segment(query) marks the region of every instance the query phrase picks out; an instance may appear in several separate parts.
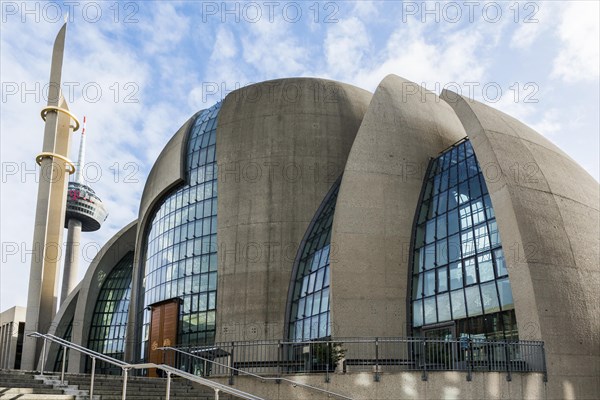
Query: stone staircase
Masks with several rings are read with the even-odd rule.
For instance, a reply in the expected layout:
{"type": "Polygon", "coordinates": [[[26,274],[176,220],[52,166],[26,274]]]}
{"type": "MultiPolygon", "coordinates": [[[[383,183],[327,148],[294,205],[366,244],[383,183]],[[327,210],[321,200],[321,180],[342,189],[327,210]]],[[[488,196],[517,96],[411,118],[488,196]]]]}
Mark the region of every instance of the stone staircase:
{"type": "MultiPolygon", "coordinates": [[[[56,374],[46,374],[42,376],[38,373],[32,372],[9,370],[0,370],[0,400],[85,400],[89,400],[90,374],[66,374],[64,385],[60,384],[60,376],[56,374]]],[[[127,400],[166,400],[166,379],[159,378],[133,377],[129,376],[127,387],[127,400]]],[[[211,400],[215,398],[213,390],[183,379],[173,377],[171,383],[170,400],[211,400]]],[[[94,386],[94,400],[122,400],[122,376],[96,374],[94,386]]],[[[220,392],[219,400],[233,400],[236,398],[220,392]]]]}
{"type": "Polygon", "coordinates": [[[76,397],[72,395],[66,395],[62,389],[57,389],[47,385],[41,380],[36,379],[34,373],[25,372],[10,370],[0,370],[0,399],[38,400],[76,400],[76,397]]]}

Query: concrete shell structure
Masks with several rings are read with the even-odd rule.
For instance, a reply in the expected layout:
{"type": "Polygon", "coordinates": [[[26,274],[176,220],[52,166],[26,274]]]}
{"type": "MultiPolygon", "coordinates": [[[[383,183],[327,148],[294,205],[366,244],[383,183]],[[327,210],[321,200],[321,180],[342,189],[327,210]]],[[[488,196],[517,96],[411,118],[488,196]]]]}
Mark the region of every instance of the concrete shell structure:
{"type": "MultiPolygon", "coordinates": [[[[446,92],[439,96],[393,74],[383,80],[373,94],[346,84],[311,78],[295,78],[260,83],[230,93],[223,102],[194,115],[173,135],[151,170],[141,200],[138,222],[126,226],[94,261],[87,276],[58,313],[57,327],[73,317],[72,340],[86,345],[89,334],[85,329],[99,293],[98,276],[109,274],[126,254],[133,251],[131,297],[126,338],[125,359],[133,362],[149,358],[148,311],[165,300],[182,298],[177,328],[186,345],[294,339],[300,318],[309,330],[304,343],[326,336],[342,342],[352,338],[404,337],[423,334],[441,324],[417,325],[413,309],[413,269],[419,213],[428,181],[433,179],[432,165],[447,154],[458,152],[475,163],[478,173],[469,177],[481,183],[480,198],[490,199],[483,224],[497,224],[507,270],[502,279],[512,287],[510,312],[517,316],[518,339],[544,341],[548,376],[535,372],[514,373],[509,380],[500,372],[476,372],[468,382],[463,372],[454,370],[430,372],[426,381],[421,372],[394,370],[336,373],[324,384],[322,375],[303,376],[306,382],[360,399],[437,398],[594,398],[599,391],[599,301],[595,294],[599,281],[598,183],[558,148],[534,131],[509,116],[480,103],[446,92]],[[205,319],[214,333],[203,324],[202,337],[188,315],[214,315],[214,321],[205,319]],[[311,330],[311,324],[325,317],[330,330],[311,330]],[[208,252],[185,243],[214,244],[208,252]],[[152,267],[151,254],[159,254],[157,267],[152,267]],[[211,192],[200,194],[210,184],[211,192]]],[[[303,394],[287,386],[272,387],[239,377],[235,383],[242,389],[269,398],[305,398],[303,394]]],[[[86,362],[70,354],[69,371],[84,371],[86,362]]],[[[460,322],[451,318],[442,325],[453,326],[460,322]]],[[[278,355],[265,353],[269,363],[278,355]]],[[[493,257],[496,270],[501,260],[493,257]]]]}
{"type": "Polygon", "coordinates": [[[481,163],[491,165],[493,179],[487,180],[502,237],[509,238],[514,250],[506,253],[512,285],[520,336],[526,339],[540,339],[545,341],[548,355],[549,381],[549,392],[558,397],[594,398],[599,393],[600,337],[600,303],[595,293],[600,284],[598,258],[600,237],[598,223],[600,201],[597,182],[581,167],[562,151],[538,133],[512,117],[483,104],[460,97],[450,91],[441,95],[453,108],[468,132],[481,163]]]}

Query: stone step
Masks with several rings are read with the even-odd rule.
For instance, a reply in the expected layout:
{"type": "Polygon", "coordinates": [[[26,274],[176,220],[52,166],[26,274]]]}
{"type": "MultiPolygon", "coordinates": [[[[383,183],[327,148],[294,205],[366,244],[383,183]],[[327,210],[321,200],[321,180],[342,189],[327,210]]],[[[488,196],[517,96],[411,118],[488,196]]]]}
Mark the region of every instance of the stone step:
{"type": "Polygon", "coordinates": [[[0,399],[3,400],[76,400],[75,396],[70,395],[58,394],[47,394],[25,393],[4,393],[0,392],[0,399]]]}
{"type": "MultiPolygon", "coordinates": [[[[10,399],[27,400],[89,400],[89,393],[91,376],[87,374],[65,374],[65,381],[63,385],[60,384],[60,375],[55,373],[41,375],[35,372],[0,370],[0,400],[10,399]]],[[[163,378],[156,378],[129,376],[127,387],[127,399],[132,400],[165,400],[167,379],[163,378]]],[[[214,390],[180,378],[173,378],[171,382],[170,400],[214,400],[214,390]]],[[[122,392],[123,377],[119,375],[95,375],[94,390],[94,400],[121,400],[122,392]]],[[[220,393],[220,400],[235,400],[233,397],[224,393],[220,393]]]]}
{"type": "Polygon", "coordinates": [[[11,394],[63,394],[62,390],[58,389],[48,388],[44,387],[44,388],[19,387],[4,387],[0,386],[0,395],[11,394]]]}
{"type": "Polygon", "coordinates": [[[47,387],[42,381],[38,381],[34,380],[28,382],[16,381],[11,381],[7,380],[5,381],[0,381],[0,387],[39,387],[39,388],[43,387],[47,387]]]}

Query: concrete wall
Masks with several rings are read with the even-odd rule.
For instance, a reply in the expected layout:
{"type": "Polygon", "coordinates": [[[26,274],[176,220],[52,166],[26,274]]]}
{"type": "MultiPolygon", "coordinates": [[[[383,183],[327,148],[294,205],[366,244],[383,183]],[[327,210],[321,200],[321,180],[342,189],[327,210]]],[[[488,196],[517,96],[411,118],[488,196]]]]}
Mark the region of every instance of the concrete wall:
{"type": "Polygon", "coordinates": [[[18,338],[18,333],[19,323],[25,323],[26,310],[25,307],[15,306],[0,313],[0,369],[10,369],[14,368],[16,359],[16,350],[18,338]]]}
{"type": "Polygon", "coordinates": [[[219,188],[218,219],[219,268],[217,309],[217,341],[230,340],[278,339],[282,337],[286,302],[292,267],[299,244],[316,210],[332,184],[342,172],[349,151],[371,96],[367,91],[348,85],[326,80],[309,78],[294,78],[260,83],[232,92],[225,98],[218,120],[216,152],[219,167],[218,184],[219,188]]]}
{"type": "MultiPolygon", "coordinates": [[[[473,373],[471,382],[466,380],[466,372],[442,372],[428,373],[428,381],[423,381],[420,372],[398,372],[382,374],[379,382],[375,382],[373,373],[332,374],[329,384],[324,382],[324,375],[290,375],[285,377],[289,379],[350,397],[356,400],[444,399],[461,400],[529,399],[527,400],[560,399],[564,398],[560,396],[553,397],[548,393],[541,374],[512,374],[512,381],[507,381],[504,373],[473,373]]],[[[262,382],[252,377],[235,377],[234,387],[269,400],[328,400],[334,398],[300,386],[295,387],[286,381],[279,384],[272,381],[262,382]]],[[[222,383],[227,384],[227,379],[216,379],[222,383]]]]}
{"type": "Polygon", "coordinates": [[[480,103],[463,98],[451,92],[444,92],[442,96],[452,105],[468,132],[486,180],[497,219],[512,287],[520,339],[540,339],[545,341],[549,376],[549,392],[557,398],[597,398],[600,388],[600,302],[597,291],[600,286],[599,247],[599,202],[598,183],[582,168],[547,139],[510,116],[480,103]]]}
{"type": "Polygon", "coordinates": [[[381,82],[374,95],[355,140],[346,165],[337,201],[332,234],[331,279],[331,308],[334,337],[406,336],[406,307],[408,284],[408,258],[414,218],[425,172],[430,159],[465,136],[464,128],[450,107],[433,93],[425,90],[416,84],[394,75],[390,75],[381,82]]]}
{"type": "MultiPolygon", "coordinates": [[[[96,301],[104,280],[121,259],[129,252],[134,251],[137,228],[137,221],[132,221],[110,239],[91,262],[83,279],[75,291],[79,291],[79,297],[76,301],[73,320],[72,341],[86,347],[96,301]]],[[[70,351],[68,371],[75,373],[84,371],[86,359],[79,352],[70,351]]],[[[65,304],[70,303],[68,298],[65,304]]],[[[64,321],[68,322],[65,317],[64,321]]],[[[52,366],[54,364],[46,364],[52,366]]]]}

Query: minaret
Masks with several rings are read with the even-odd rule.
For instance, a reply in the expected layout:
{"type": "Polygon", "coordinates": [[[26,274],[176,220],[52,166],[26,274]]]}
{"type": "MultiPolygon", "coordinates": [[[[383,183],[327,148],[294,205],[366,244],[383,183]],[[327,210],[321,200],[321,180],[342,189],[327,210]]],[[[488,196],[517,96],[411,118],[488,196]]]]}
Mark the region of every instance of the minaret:
{"type": "Polygon", "coordinates": [[[85,232],[98,230],[106,219],[107,215],[107,211],[101,200],[90,187],[84,184],[84,177],[86,129],[86,118],[84,115],[77,167],[74,181],[69,182],[68,189],[65,224],[65,228],[68,228],[62,286],[60,304],[64,302],[67,297],[77,284],[79,257],[78,252],[80,244],[80,239],[82,230],[85,232]]]}
{"type": "MultiPolygon", "coordinates": [[[[55,39],[52,56],[47,107],[42,110],[41,115],[45,122],[42,152],[36,157],[36,161],[41,168],[37,199],[28,292],[25,332],[48,332],[57,308],[57,302],[59,263],[62,257],[62,238],[65,215],[68,179],[67,174],[75,173],[75,166],[68,158],[71,133],[79,129],[79,123],[76,118],[69,110],[60,88],[66,31],[66,21],[55,39]]],[[[34,370],[43,346],[42,341],[26,336],[24,342],[21,369],[34,370]]]]}

